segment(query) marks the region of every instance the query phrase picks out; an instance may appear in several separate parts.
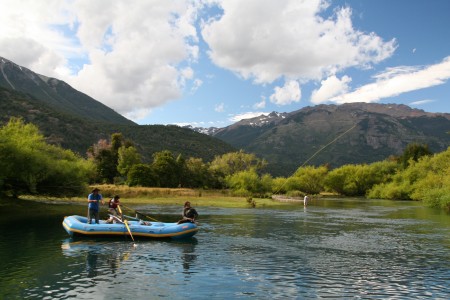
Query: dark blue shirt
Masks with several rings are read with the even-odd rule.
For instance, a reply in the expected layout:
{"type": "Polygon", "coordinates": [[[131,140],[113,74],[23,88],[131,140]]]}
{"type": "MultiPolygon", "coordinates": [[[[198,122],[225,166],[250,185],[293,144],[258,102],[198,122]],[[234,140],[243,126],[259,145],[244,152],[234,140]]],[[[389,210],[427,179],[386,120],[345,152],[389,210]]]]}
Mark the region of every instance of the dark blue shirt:
{"type": "Polygon", "coordinates": [[[102,201],[102,196],[101,194],[97,194],[91,193],[88,197],[89,200],[98,200],[94,202],[89,202],[88,207],[89,209],[97,211],[99,210],[99,203],[101,199],[102,201]]]}

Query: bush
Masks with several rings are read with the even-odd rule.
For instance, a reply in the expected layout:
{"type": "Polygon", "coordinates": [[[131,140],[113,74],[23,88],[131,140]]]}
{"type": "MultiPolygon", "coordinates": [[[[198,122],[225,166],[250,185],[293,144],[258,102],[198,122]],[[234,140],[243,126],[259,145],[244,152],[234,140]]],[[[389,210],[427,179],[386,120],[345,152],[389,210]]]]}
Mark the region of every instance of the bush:
{"type": "Polygon", "coordinates": [[[92,163],[81,158],[69,150],[65,150],[56,146],[47,144],[44,137],[39,132],[38,128],[32,124],[24,124],[21,119],[12,118],[9,123],[0,129],[0,176],[1,190],[14,196],[18,196],[22,194],[36,194],[52,196],[76,196],[84,193],[91,174],[94,174],[94,167],[92,163]]]}
{"type": "Polygon", "coordinates": [[[415,200],[422,200],[430,206],[450,209],[450,147],[448,150],[432,157],[425,157],[419,160],[417,164],[414,167],[421,170],[427,170],[426,174],[420,178],[417,179],[412,185],[412,189],[411,198],[415,200]]]}
{"type": "Polygon", "coordinates": [[[291,178],[295,178],[296,183],[295,188],[305,192],[309,194],[317,194],[324,190],[324,179],[328,172],[328,168],[324,166],[318,167],[308,166],[299,168],[291,178]]]}
{"type": "Polygon", "coordinates": [[[394,162],[390,161],[383,161],[370,164],[370,165],[362,164],[364,165],[346,165],[329,172],[324,181],[324,185],[330,190],[346,196],[365,196],[375,185],[384,184],[390,181],[392,177],[398,169],[398,165],[394,162]]]}
{"type": "Polygon", "coordinates": [[[368,194],[368,197],[373,198],[398,199],[404,199],[423,200],[427,205],[445,208],[449,208],[450,198],[448,195],[450,195],[450,147],[446,151],[432,156],[421,156],[418,161],[410,160],[407,168],[399,171],[393,176],[391,182],[374,186],[368,194]]]}

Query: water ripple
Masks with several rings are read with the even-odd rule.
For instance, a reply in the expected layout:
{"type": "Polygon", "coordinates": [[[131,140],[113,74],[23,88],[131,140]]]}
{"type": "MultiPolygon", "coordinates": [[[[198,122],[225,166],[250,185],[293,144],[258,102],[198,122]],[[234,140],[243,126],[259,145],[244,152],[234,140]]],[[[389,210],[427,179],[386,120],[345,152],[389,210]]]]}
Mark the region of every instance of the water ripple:
{"type": "MultiPolygon", "coordinates": [[[[135,249],[127,239],[89,239],[75,240],[67,239],[57,219],[57,228],[23,228],[13,233],[4,230],[6,239],[0,240],[0,247],[4,265],[0,272],[0,299],[122,299],[131,297],[135,299],[181,299],[187,297],[202,299],[309,299],[313,298],[402,299],[447,298],[450,293],[450,263],[448,222],[424,218],[422,212],[415,218],[416,205],[395,206],[369,205],[360,203],[359,207],[317,206],[284,208],[279,210],[223,209],[204,209],[201,215],[201,229],[195,238],[184,241],[139,240],[135,249]]],[[[166,211],[168,215],[179,214],[178,207],[166,211]]]]}

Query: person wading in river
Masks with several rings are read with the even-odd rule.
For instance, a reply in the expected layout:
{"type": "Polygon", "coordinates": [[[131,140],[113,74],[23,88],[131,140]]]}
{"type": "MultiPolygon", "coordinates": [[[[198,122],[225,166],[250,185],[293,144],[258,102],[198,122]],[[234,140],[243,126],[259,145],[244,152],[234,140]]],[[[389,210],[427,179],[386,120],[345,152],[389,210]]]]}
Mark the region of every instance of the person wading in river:
{"type": "Polygon", "coordinates": [[[307,206],[309,199],[308,195],[305,195],[304,198],[304,206],[307,206]]]}

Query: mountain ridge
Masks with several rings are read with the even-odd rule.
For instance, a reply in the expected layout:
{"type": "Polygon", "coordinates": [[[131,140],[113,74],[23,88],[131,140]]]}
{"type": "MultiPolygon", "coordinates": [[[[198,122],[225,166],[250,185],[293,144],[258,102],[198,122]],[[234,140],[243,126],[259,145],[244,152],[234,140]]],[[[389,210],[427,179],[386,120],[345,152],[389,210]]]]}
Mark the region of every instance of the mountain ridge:
{"type": "Polygon", "coordinates": [[[78,91],[65,82],[57,79],[38,74],[3,57],[0,57],[0,87],[25,93],[31,95],[34,99],[50,106],[54,109],[64,112],[68,112],[81,118],[97,122],[106,122],[120,124],[136,125],[133,121],[127,119],[107,106],[87,95],[78,91]]]}
{"type": "Polygon", "coordinates": [[[101,139],[108,140],[113,133],[121,132],[125,139],[132,140],[145,161],[151,161],[153,153],[164,150],[169,150],[176,155],[181,154],[186,157],[194,157],[209,161],[213,159],[215,155],[220,155],[237,150],[234,147],[214,137],[194,132],[188,129],[175,126],[153,125],[139,125],[127,119],[108,107],[94,99],[76,90],[66,83],[57,79],[35,73],[4,58],[0,57],[0,125],[6,124],[11,117],[21,118],[26,122],[30,122],[38,126],[48,142],[74,151],[82,156],[86,156],[87,149],[101,139]]]}
{"type": "Polygon", "coordinates": [[[344,164],[368,163],[383,160],[393,155],[400,155],[408,143],[416,143],[427,144],[433,152],[439,152],[445,150],[450,144],[450,113],[430,113],[401,104],[358,103],[310,106],[285,114],[271,114],[270,122],[263,118],[259,117],[240,121],[229,126],[215,131],[214,136],[221,139],[235,147],[253,153],[268,160],[270,174],[288,176],[304,163],[318,166],[326,164],[332,167],[338,167],[344,164]]]}
{"type": "Polygon", "coordinates": [[[125,138],[133,141],[146,161],[150,161],[153,153],[158,151],[169,150],[176,154],[182,154],[186,157],[198,157],[210,162],[215,156],[241,149],[267,160],[269,164],[266,171],[275,176],[289,176],[300,166],[305,163],[313,165],[328,165],[333,168],[346,164],[368,163],[383,160],[393,155],[399,155],[406,148],[407,144],[415,142],[429,145],[431,151],[438,152],[445,150],[450,144],[450,113],[430,113],[401,104],[351,103],[338,105],[326,104],[305,107],[296,111],[285,113],[273,112],[253,118],[242,120],[223,128],[206,128],[182,127],[174,125],[137,125],[96,100],[74,89],[64,82],[57,79],[40,75],[0,57],[0,121],[3,125],[12,117],[22,117],[25,121],[34,123],[39,127],[50,143],[59,145],[84,155],[88,147],[95,143],[100,139],[108,139],[112,133],[121,132],[125,138]]]}

